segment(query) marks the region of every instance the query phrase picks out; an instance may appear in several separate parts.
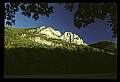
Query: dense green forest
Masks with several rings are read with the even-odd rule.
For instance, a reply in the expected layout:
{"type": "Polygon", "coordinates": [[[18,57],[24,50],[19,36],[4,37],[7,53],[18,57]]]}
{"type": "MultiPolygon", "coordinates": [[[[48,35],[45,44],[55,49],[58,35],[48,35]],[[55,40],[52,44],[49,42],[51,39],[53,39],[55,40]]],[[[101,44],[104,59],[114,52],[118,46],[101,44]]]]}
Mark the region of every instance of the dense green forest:
{"type": "Polygon", "coordinates": [[[105,73],[116,73],[117,71],[117,43],[115,42],[105,41],[101,41],[101,42],[89,45],[77,45],[73,44],[65,43],[64,44],[62,47],[58,47],[54,48],[50,46],[45,45],[34,42],[31,41],[26,38],[21,37],[21,34],[27,32],[28,29],[19,28],[5,27],[4,38],[5,53],[4,54],[4,74],[7,75],[17,75],[36,74],[82,74],[105,73]],[[67,47],[65,46],[69,44],[71,46],[67,47]],[[75,48],[71,47],[73,45],[75,46],[75,48]]]}

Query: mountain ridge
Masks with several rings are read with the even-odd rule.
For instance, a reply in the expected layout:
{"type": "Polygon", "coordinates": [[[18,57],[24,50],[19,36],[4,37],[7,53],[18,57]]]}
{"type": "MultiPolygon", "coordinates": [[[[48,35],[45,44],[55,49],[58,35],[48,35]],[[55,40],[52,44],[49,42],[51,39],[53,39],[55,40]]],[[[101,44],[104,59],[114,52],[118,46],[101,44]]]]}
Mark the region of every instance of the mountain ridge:
{"type": "MultiPolygon", "coordinates": [[[[18,47],[28,46],[28,45],[32,47],[34,45],[39,47],[41,45],[55,47],[53,48],[58,47],[62,47],[66,46],[66,48],[70,48],[71,47],[73,49],[75,49],[75,47],[81,45],[81,44],[84,45],[93,47],[97,48],[99,47],[91,46],[93,44],[89,44],[89,45],[85,43],[84,42],[79,36],[70,32],[66,32],[62,35],[60,31],[56,30],[53,29],[53,28],[45,26],[39,26],[41,27],[31,28],[17,28],[9,27],[5,27],[4,32],[5,30],[5,34],[4,37],[5,35],[4,41],[5,39],[5,43],[4,45],[6,46],[11,45],[20,46],[18,47]],[[75,43],[78,41],[78,44],[75,43]],[[49,35],[51,34],[52,36],[49,35]],[[76,40],[77,39],[79,40],[76,40]]],[[[92,43],[95,44],[97,43],[92,43]]],[[[111,40],[110,42],[112,42],[111,40]]]]}
{"type": "Polygon", "coordinates": [[[72,46],[76,45],[79,45],[84,44],[82,45],[87,45],[78,35],[74,34],[71,32],[66,32],[62,35],[60,31],[56,30],[53,29],[53,28],[45,26],[39,26],[41,27],[31,28],[17,28],[7,27],[6,26],[5,31],[9,37],[8,33],[10,33],[6,30],[10,29],[11,30],[11,34],[13,34],[12,38],[13,37],[14,37],[12,41],[16,38],[16,39],[20,39],[20,38],[28,40],[38,44],[40,43],[41,44],[51,46],[56,46],[56,47],[65,45],[68,44],[66,45],[74,47],[72,46]],[[16,37],[17,36],[19,37],[16,37]]]}

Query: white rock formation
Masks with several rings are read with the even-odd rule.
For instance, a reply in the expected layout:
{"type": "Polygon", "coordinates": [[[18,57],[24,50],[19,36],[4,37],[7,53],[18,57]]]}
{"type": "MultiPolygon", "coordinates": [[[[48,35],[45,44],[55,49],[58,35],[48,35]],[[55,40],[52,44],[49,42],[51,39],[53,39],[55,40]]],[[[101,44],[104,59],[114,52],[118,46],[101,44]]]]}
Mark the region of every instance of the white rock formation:
{"type": "Polygon", "coordinates": [[[38,30],[39,30],[41,34],[45,34],[48,38],[58,38],[62,35],[61,34],[59,31],[55,31],[55,30],[49,27],[47,27],[43,26],[37,29],[38,30]]]}
{"type": "Polygon", "coordinates": [[[75,34],[73,34],[70,32],[65,32],[63,36],[65,41],[72,43],[79,44],[77,45],[82,44],[83,44],[83,40],[79,38],[79,36],[75,34]]]}
{"type": "MultiPolygon", "coordinates": [[[[77,44],[78,45],[83,44],[87,45],[82,41],[84,40],[80,39],[78,35],[74,34],[73,34],[70,32],[65,32],[63,36],[59,31],[57,31],[50,27],[43,26],[38,28],[29,29],[28,32],[33,33],[35,32],[34,37],[30,37],[29,40],[44,44],[54,46],[62,46],[62,43],[57,43],[57,44],[52,41],[48,40],[49,38],[56,39],[57,41],[61,41],[60,40],[65,42],[77,44]],[[42,37],[41,37],[37,35],[42,35],[42,37]],[[48,39],[45,39],[46,38],[48,39]]],[[[23,37],[27,36],[27,34],[22,34],[21,37],[23,37]]]]}

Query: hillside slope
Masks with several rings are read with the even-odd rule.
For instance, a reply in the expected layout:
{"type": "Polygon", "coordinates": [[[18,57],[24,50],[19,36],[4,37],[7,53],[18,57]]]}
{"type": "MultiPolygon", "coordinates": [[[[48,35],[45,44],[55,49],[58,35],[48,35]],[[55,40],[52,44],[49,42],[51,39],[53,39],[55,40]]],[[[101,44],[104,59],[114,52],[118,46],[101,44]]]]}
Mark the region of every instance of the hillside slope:
{"type": "Polygon", "coordinates": [[[74,48],[76,44],[77,45],[81,45],[79,44],[88,45],[84,43],[82,39],[78,38],[80,37],[75,34],[70,33],[72,32],[65,32],[64,35],[60,35],[62,34],[60,32],[53,29],[49,27],[41,26],[43,27],[31,28],[19,28],[5,27],[5,39],[4,37],[5,41],[5,47],[13,46],[14,47],[33,47],[37,46],[37,47],[41,45],[44,46],[59,47],[74,48]]]}
{"type": "Polygon", "coordinates": [[[34,37],[39,35],[35,35],[38,33],[29,32],[29,29],[15,28],[13,28],[5,27],[5,37],[4,35],[5,45],[4,64],[4,73],[6,76],[15,75],[21,75],[40,74],[81,74],[108,73],[116,73],[117,71],[117,55],[114,53],[108,52],[110,51],[100,50],[105,47],[101,45],[100,44],[99,47],[96,47],[91,45],[87,45],[78,38],[78,40],[73,40],[73,38],[71,38],[73,34],[69,33],[69,32],[65,35],[64,36],[70,35],[68,39],[66,40],[65,41],[60,39],[62,35],[61,34],[59,39],[59,32],[57,37],[56,39],[53,35],[54,38],[49,38],[47,37],[52,37],[43,34],[39,34],[40,39],[44,41],[49,41],[54,43],[54,45],[50,45],[44,44],[34,41],[35,39],[34,37]],[[74,43],[74,41],[80,41],[82,44],[77,43],[79,44],[74,43]],[[58,44],[62,44],[62,46],[60,45],[58,44]],[[23,34],[27,33],[26,34],[26,35],[23,34]],[[26,37],[21,37],[24,36],[26,37]],[[31,36],[31,40],[30,38],[31,36]]]}
{"type": "Polygon", "coordinates": [[[102,50],[103,48],[104,51],[113,53],[117,54],[117,42],[109,41],[102,41],[97,43],[91,44],[89,46],[97,48],[102,50]]]}

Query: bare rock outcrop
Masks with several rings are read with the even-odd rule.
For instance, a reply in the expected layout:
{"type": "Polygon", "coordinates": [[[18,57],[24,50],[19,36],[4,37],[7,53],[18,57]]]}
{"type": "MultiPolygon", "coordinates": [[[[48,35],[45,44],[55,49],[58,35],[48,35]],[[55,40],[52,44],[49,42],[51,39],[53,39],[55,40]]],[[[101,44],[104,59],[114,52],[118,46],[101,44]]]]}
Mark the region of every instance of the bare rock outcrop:
{"type": "Polygon", "coordinates": [[[50,46],[54,45],[55,47],[55,45],[60,46],[62,46],[62,42],[71,43],[78,44],[76,45],[85,44],[86,46],[86,43],[77,35],[70,32],[65,32],[63,35],[60,33],[61,32],[53,29],[54,28],[43,26],[40,27],[31,29],[28,30],[28,32],[33,35],[30,36],[29,34],[22,34],[21,37],[27,37],[25,36],[29,37],[29,40],[44,44],[48,45],[52,45],[50,46]]]}

